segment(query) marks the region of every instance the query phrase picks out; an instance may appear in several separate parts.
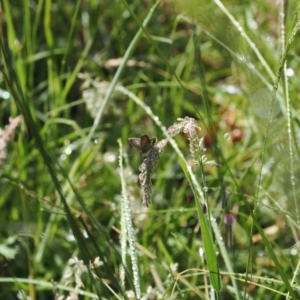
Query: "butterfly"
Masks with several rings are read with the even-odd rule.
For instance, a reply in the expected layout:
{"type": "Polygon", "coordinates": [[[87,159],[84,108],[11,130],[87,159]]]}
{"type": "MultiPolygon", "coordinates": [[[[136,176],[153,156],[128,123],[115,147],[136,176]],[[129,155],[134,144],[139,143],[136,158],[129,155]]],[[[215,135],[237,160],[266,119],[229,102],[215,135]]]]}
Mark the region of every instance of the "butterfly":
{"type": "Polygon", "coordinates": [[[148,154],[152,149],[157,142],[157,138],[155,137],[151,137],[147,134],[144,134],[140,137],[142,138],[129,138],[128,140],[131,145],[135,148],[140,151],[140,155],[144,154],[148,154]]]}

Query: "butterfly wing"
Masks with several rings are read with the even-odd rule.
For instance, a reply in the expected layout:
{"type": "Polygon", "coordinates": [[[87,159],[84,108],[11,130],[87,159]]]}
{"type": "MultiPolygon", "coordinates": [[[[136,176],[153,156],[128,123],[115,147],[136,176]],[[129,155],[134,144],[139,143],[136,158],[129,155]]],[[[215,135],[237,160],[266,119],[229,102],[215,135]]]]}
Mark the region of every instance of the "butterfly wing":
{"type": "Polygon", "coordinates": [[[140,148],[141,143],[141,139],[139,138],[129,138],[128,141],[133,147],[140,151],[141,151],[141,146],[140,148]]]}
{"type": "Polygon", "coordinates": [[[140,137],[142,138],[129,138],[128,140],[131,145],[135,148],[140,151],[140,154],[148,154],[157,142],[157,138],[153,137],[151,137],[147,134],[144,134],[140,137]]]}
{"type": "Polygon", "coordinates": [[[143,154],[147,153],[149,150],[151,146],[151,140],[149,135],[148,134],[144,134],[141,136],[140,143],[140,153],[143,154]]]}

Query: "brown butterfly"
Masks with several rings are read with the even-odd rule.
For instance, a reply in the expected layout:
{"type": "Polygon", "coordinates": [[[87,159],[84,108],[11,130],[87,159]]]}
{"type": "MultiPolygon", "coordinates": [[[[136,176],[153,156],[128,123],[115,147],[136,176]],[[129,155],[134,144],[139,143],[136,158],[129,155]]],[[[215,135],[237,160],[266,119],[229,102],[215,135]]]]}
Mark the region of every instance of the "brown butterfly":
{"type": "Polygon", "coordinates": [[[151,137],[147,134],[144,134],[140,137],[142,138],[129,138],[128,140],[131,145],[135,148],[140,151],[140,155],[144,154],[148,154],[152,149],[157,142],[157,138],[155,137],[151,137]]]}

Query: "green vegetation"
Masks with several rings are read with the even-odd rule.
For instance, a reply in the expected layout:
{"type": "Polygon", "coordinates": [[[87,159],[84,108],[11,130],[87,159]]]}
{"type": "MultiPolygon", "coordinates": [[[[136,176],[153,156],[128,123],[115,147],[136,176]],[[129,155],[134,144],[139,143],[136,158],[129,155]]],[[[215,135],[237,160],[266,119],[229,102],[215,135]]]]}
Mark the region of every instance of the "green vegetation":
{"type": "Polygon", "coordinates": [[[0,299],[7,299],[169,299],[300,299],[299,273],[300,187],[300,154],[299,81],[297,77],[300,67],[299,48],[300,7],[298,1],[208,1],[102,1],[0,0],[0,7],[0,251],[0,299]]]}

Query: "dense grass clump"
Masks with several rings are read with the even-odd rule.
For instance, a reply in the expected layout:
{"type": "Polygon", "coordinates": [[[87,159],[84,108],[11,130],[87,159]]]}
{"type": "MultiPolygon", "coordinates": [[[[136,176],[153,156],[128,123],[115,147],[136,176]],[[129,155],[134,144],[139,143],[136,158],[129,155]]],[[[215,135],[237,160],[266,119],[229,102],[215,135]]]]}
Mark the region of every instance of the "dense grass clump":
{"type": "Polygon", "coordinates": [[[298,1],[265,2],[175,1],[139,2],[91,1],[15,1],[1,0],[0,8],[0,299],[292,299],[300,299],[299,230],[300,226],[299,189],[300,135],[298,70],[300,13],[298,1]]]}

